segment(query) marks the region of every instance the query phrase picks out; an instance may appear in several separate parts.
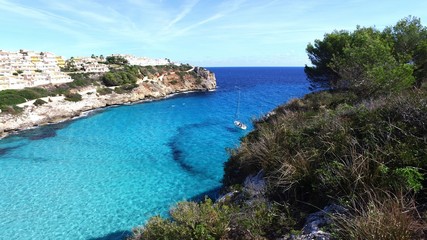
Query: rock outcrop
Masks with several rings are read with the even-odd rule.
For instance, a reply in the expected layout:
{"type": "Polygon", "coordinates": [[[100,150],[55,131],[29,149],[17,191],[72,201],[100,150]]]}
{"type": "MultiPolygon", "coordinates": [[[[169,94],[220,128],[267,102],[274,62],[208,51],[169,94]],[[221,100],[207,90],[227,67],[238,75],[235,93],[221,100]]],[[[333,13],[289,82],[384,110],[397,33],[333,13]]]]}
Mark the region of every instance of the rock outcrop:
{"type": "Polygon", "coordinates": [[[0,114],[0,138],[14,132],[47,124],[60,122],[81,116],[84,112],[113,105],[132,103],[140,101],[158,99],[164,98],[173,94],[194,91],[208,91],[216,88],[216,79],[214,73],[202,68],[195,67],[192,74],[180,74],[171,71],[151,79],[146,78],[138,80],[138,87],[127,93],[118,94],[114,92],[110,94],[102,95],[97,92],[97,87],[93,86],[80,89],[74,91],[82,96],[82,100],[77,102],[66,101],[64,96],[48,97],[42,99],[48,103],[39,106],[34,106],[34,100],[18,105],[23,108],[23,112],[15,115],[4,113],[0,114]]]}

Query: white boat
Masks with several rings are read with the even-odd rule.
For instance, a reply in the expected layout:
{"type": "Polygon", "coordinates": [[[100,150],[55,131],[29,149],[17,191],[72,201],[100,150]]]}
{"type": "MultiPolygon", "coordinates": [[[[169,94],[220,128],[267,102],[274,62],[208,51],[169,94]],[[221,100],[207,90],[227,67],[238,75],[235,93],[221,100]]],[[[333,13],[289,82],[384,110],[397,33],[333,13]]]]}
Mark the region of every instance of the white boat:
{"type": "Polygon", "coordinates": [[[247,128],[247,126],[243,123],[237,120],[235,122],[234,120],[234,125],[239,128],[243,130],[246,130],[247,128]]]}
{"type": "Polygon", "coordinates": [[[247,128],[246,124],[245,124],[242,122],[237,119],[239,119],[239,115],[240,101],[240,88],[239,90],[239,94],[237,106],[235,117],[236,120],[234,121],[234,125],[239,128],[243,130],[246,130],[247,128]]]}

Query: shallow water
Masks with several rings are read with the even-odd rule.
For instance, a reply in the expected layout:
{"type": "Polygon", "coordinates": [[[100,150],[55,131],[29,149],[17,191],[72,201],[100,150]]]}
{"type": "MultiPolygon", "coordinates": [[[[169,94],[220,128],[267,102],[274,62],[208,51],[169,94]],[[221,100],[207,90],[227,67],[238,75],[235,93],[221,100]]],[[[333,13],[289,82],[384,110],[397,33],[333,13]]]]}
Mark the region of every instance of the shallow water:
{"type": "Polygon", "coordinates": [[[240,138],[248,132],[237,129],[233,124],[240,88],[240,119],[250,125],[251,119],[259,117],[293,97],[298,97],[308,92],[308,84],[302,68],[210,68],[217,76],[218,89],[214,92],[184,94],[164,100],[132,105],[109,108],[94,112],[84,118],[31,130],[0,140],[0,239],[119,239],[128,234],[132,227],[142,224],[150,217],[158,214],[166,215],[169,208],[180,200],[197,198],[219,187],[223,172],[223,164],[228,158],[225,148],[236,147],[240,138]]]}

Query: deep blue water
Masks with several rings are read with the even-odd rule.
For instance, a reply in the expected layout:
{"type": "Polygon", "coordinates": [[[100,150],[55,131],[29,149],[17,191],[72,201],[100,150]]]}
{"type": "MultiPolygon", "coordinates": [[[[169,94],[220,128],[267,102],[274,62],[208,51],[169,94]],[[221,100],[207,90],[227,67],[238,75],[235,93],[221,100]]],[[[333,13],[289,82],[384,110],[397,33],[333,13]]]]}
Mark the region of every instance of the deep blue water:
{"type": "Polygon", "coordinates": [[[225,149],[237,146],[240,138],[248,132],[236,129],[233,124],[240,88],[240,119],[251,126],[251,119],[257,118],[290,99],[307,93],[309,85],[302,68],[208,68],[216,73],[218,88],[216,92],[189,93],[164,100],[104,109],[93,113],[84,118],[32,130],[0,140],[0,239],[118,239],[135,226],[143,224],[150,217],[158,214],[166,215],[169,208],[180,200],[195,198],[220,187],[224,163],[228,157],[225,149]]]}

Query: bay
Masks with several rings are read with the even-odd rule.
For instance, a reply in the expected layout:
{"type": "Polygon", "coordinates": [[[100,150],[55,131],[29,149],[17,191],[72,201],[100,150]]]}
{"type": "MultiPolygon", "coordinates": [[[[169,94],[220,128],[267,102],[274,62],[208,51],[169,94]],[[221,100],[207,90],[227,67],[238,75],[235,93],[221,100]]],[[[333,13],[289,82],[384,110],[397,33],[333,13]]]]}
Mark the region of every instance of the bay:
{"type": "Polygon", "coordinates": [[[0,140],[0,239],[120,239],[131,231],[132,227],[143,224],[154,215],[166,216],[170,207],[182,200],[198,199],[220,187],[223,173],[223,163],[229,158],[225,149],[237,147],[240,139],[252,129],[251,120],[258,118],[292,98],[300,97],[309,92],[309,85],[302,67],[286,67],[230,68],[208,68],[216,74],[218,87],[215,92],[192,93],[184,94],[163,100],[109,108],[90,113],[87,117],[31,130],[0,140]],[[240,90],[240,119],[250,126],[246,132],[236,128],[233,124],[240,90]]]}

